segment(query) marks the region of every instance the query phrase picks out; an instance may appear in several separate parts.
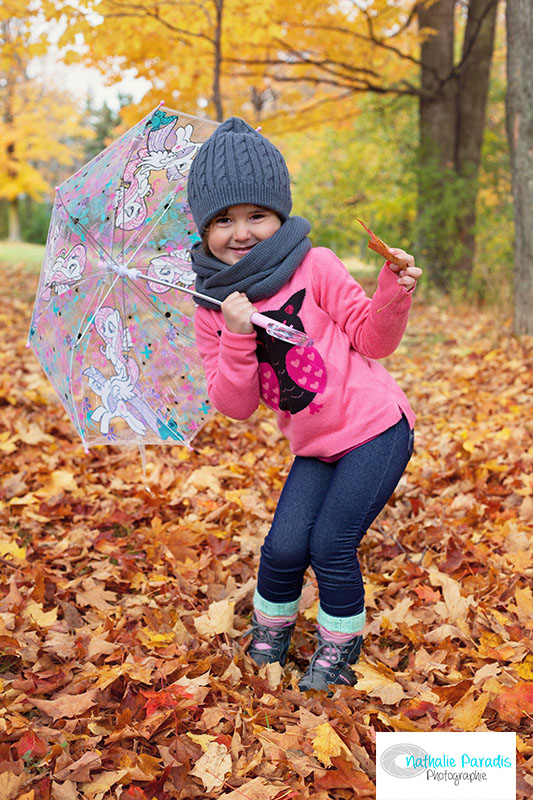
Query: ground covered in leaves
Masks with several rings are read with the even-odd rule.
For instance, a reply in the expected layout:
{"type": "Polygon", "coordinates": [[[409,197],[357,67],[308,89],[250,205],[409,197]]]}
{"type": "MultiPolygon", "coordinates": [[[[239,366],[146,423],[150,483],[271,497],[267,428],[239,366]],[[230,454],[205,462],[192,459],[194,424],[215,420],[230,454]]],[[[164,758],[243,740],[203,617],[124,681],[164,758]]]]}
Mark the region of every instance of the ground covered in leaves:
{"type": "Polygon", "coordinates": [[[181,799],[221,797],[239,800],[375,797],[375,731],[516,731],[518,748],[517,797],[533,795],[533,550],[532,449],[531,342],[513,339],[507,322],[479,310],[443,308],[418,296],[404,343],[387,364],[408,394],[417,413],[416,452],[393,499],[365,539],[360,556],[366,577],[368,625],[356,688],[340,687],[330,699],[319,693],[300,694],[295,685],[312,652],[317,590],[310,572],[287,665],[257,668],[245,654],[240,636],[249,624],[258,554],[291,460],[288,448],[265,410],[245,424],[217,418],[200,433],[192,453],[181,447],[149,448],[146,484],[138,452],[110,447],[84,452],[35,359],[25,345],[35,279],[3,274],[4,295],[0,317],[0,687],[0,796],[5,800],[181,799]]]}

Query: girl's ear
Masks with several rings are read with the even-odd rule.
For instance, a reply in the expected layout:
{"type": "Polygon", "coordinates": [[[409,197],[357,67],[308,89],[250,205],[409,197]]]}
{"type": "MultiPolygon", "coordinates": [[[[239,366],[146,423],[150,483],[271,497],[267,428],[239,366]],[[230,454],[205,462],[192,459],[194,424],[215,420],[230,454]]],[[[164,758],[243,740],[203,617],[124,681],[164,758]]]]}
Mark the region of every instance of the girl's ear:
{"type": "Polygon", "coordinates": [[[202,246],[205,253],[210,256],[212,255],[209,249],[208,244],[208,235],[210,228],[211,223],[209,223],[203,230],[201,233],[202,246]]]}

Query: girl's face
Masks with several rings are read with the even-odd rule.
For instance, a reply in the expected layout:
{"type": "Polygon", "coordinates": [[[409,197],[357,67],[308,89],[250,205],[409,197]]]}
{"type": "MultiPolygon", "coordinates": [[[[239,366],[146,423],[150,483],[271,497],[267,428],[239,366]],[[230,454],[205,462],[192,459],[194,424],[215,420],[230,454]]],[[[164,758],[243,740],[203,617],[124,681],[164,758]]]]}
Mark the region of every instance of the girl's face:
{"type": "Polygon", "coordinates": [[[224,263],[231,266],[248,253],[258,243],[271,237],[281,227],[281,220],[274,211],[260,206],[249,204],[241,204],[232,206],[215,217],[211,222],[207,231],[207,246],[212,255],[224,263]]]}

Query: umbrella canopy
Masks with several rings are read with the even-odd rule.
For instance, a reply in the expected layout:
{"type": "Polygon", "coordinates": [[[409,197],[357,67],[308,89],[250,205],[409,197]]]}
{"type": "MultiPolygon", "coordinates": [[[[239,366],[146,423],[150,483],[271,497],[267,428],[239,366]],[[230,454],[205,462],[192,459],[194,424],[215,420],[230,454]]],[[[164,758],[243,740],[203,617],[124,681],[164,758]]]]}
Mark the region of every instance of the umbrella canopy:
{"type": "Polygon", "coordinates": [[[169,285],[190,288],[194,281],[189,252],[198,237],[186,200],[186,178],[194,156],[218,124],[159,106],[57,188],[43,264],[30,328],[29,342],[86,447],[106,443],[183,443],[188,445],[211,414],[200,355],[195,347],[192,298],[169,285]]]}

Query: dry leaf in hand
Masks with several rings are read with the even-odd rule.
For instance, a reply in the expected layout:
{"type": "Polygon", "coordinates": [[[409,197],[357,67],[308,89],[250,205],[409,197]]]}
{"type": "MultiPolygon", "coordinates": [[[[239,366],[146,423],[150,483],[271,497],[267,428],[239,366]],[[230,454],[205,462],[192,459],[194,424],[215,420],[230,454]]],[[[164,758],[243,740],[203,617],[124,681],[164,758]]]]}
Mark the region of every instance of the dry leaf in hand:
{"type": "Polygon", "coordinates": [[[383,240],[381,239],[359,219],[357,220],[367,232],[370,238],[368,245],[369,248],[381,255],[389,261],[400,267],[405,266],[404,262],[397,256],[393,253],[383,240]]]}

